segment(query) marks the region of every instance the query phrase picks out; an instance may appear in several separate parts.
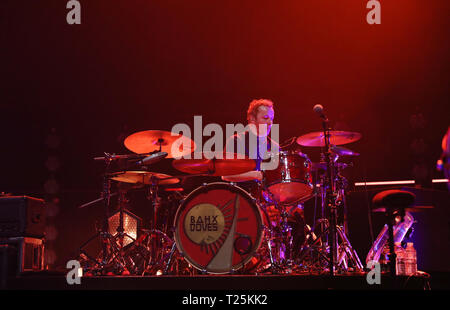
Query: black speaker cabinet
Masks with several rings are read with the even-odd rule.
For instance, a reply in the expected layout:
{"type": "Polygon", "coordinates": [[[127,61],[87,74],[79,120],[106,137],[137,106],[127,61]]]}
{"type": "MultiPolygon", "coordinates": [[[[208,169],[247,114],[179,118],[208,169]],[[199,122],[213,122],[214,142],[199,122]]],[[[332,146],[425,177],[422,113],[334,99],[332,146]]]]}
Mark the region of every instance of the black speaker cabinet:
{"type": "Polygon", "coordinates": [[[33,237],[40,238],[44,237],[45,225],[45,204],[44,200],[25,196],[7,196],[3,197],[0,197],[0,237],[33,237]]]}
{"type": "Polygon", "coordinates": [[[44,262],[44,243],[43,239],[26,237],[14,237],[10,238],[0,238],[0,246],[2,249],[2,268],[7,270],[8,275],[18,275],[25,272],[37,271],[41,271],[45,269],[44,262]]]}

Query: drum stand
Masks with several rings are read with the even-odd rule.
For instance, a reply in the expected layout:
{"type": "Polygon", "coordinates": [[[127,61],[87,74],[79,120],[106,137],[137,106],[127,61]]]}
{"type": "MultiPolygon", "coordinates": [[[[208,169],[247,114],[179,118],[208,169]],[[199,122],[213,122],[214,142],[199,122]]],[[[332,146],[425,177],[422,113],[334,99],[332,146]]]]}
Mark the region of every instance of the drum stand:
{"type": "Polygon", "coordinates": [[[152,201],[152,206],[153,216],[150,225],[150,230],[143,230],[143,236],[136,242],[136,246],[142,246],[145,250],[145,258],[142,274],[162,274],[167,272],[169,265],[170,265],[175,244],[173,240],[169,237],[157,227],[158,221],[158,212],[161,206],[161,197],[158,196],[158,179],[152,175],[147,198],[147,199],[152,201]]]}
{"type": "Polygon", "coordinates": [[[280,212],[281,217],[280,234],[277,239],[279,239],[276,258],[278,258],[278,262],[275,262],[274,269],[280,271],[283,273],[292,273],[293,261],[292,256],[293,258],[293,242],[292,229],[288,223],[288,214],[284,206],[278,207],[277,205],[276,207],[280,212]]]}
{"type": "MultiPolygon", "coordinates": [[[[279,232],[269,227],[265,227],[267,235],[266,239],[270,262],[270,269],[272,274],[288,273],[292,273],[293,263],[294,265],[293,256],[293,248],[292,250],[293,242],[292,229],[288,223],[288,213],[285,207],[276,203],[275,204],[275,208],[280,212],[281,220],[279,227],[279,232]]],[[[262,194],[263,188],[262,182],[258,182],[258,192],[262,194]]],[[[258,205],[263,205],[265,204],[262,197],[258,197],[258,205]]],[[[269,190],[267,193],[273,202],[275,200],[269,190]]],[[[264,209],[263,212],[267,212],[264,209]]]]}
{"type": "Polygon", "coordinates": [[[323,123],[325,146],[325,150],[321,155],[327,165],[326,173],[321,182],[322,214],[322,218],[318,220],[321,232],[317,239],[310,238],[306,238],[305,244],[302,248],[299,258],[300,263],[304,260],[307,255],[315,251],[318,255],[318,260],[313,258],[313,264],[318,263],[320,270],[325,270],[322,262],[326,262],[330,275],[334,276],[337,271],[342,272],[350,271],[350,265],[356,271],[363,271],[363,266],[356,252],[352,247],[346,235],[346,223],[344,223],[345,230],[337,224],[337,208],[344,204],[344,222],[346,222],[345,189],[345,179],[338,173],[334,177],[334,162],[331,158],[329,135],[328,118],[323,123]],[[313,239],[312,244],[307,244],[309,239],[313,239]],[[325,215],[325,210],[328,210],[328,219],[325,215]]]}
{"type": "Polygon", "coordinates": [[[111,186],[111,181],[109,177],[109,169],[112,159],[107,153],[105,158],[106,164],[106,171],[103,177],[103,189],[102,194],[104,210],[103,226],[97,233],[80,246],[79,252],[81,257],[88,261],[90,261],[94,264],[92,271],[97,274],[105,274],[114,273],[118,274],[127,273],[126,266],[126,258],[123,254],[123,241],[124,237],[130,238],[134,241],[132,237],[124,233],[123,224],[123,193],[121,193],[120,206],[120,214],[119,225],[117,229],[118,234],[114,237],[109,231],[109,219],[110,197],[112,196],[110,192],[111,186]],[[101,244],[101,252],[97,258],[91,257],[85,250],[88,244],[99,237],[101,244]]]}

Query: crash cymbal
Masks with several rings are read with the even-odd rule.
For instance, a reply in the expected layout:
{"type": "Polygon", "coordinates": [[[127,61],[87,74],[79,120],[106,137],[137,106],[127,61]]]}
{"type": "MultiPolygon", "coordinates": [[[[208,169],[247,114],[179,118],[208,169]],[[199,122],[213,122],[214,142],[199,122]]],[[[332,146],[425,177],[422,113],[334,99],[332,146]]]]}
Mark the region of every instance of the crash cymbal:
{"type": "MultiPolygon", "coordinates": [[[[361,138],[361,134],[356,132],[338,131],[330,131],[330,145],[341,145],[346,144],[357,141],[361,138]]],[[[318,132],[314,132],[303,135],[297,138],[297,144],[304,146],[321,147],[325,146],[324,132],[320,131],[318,132]]]]}
{"type": "Polygon", "coordinates": [[[190,174],[208,174],[212,176],[226,176],[239,174],[250,171],[255,169],[256,165],[255,161],[247,158],[239,159],[236,154],[230,153],[226,153],[221,156],[212,156],[211,153],[206,154],[202,152],[201,159],[195,159],[195,154],[192,155],[192,159],[177,159],[172,162],[173,167],[178,170],[190,174]]]}
{"type": "Polygon", "coordinates": [[[111,179],[119,182],[137,184],[152,184],[152,176],[156,177],[158,185],[166,185],[179,183],[180,179],[165,174],[153,172],[145,171],[122,171],[124,172],[119,172],[112,174],[111,179]]]}
{"type": "Polygon", "coordinates": [[[178,158],[189,154],[194,150],[196,146],[193,140],[185,136],[167,131],[152,130],[143,131],[137,132],[129,136],[123,141],[126,148],[135,153],[142,154],[150,153],[154,151],[159,151],[168,153],[167,158],[178,158]]]}
{"type": "Polygon", "coordinates": [[[332,145],[330,148],[331,152],[332,152],[340,156],[359,156],[360,154],[351,150],[350,149],[339,146],[332,145]]]}

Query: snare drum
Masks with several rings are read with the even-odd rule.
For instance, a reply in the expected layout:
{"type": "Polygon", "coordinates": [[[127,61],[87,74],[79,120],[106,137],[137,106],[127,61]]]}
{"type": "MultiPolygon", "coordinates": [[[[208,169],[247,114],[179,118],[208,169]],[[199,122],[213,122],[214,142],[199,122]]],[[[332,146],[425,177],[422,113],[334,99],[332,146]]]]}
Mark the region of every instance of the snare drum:
{"type": "Polygon", "coordinates": [[[273,156],[279,156],[279,164],[277,168],[273,170],[266,170],[264,173],[264,184],[265,190],[264,197],[268,202],[284,204],[290,204],[302,202],[306,200],[312,196],[313,190],[312,177],[310,173],[311,166],[311,162],[305,153],[298,152],[281,151],[277,154],[273,156]]]}
{"type": "Polygon", "coordinates": [[[174,223],[176,244],[179,251],[188,262],[197,269],[205,273],[220,274],[232,272],[241,268],[250,261],[257,251],[261,244],[264,228],[264,223],[261,211],[255,199],[240,187],[228,183],[218,182],[201,186],[189,194],[181,204],[176,214],[174,223]]]}

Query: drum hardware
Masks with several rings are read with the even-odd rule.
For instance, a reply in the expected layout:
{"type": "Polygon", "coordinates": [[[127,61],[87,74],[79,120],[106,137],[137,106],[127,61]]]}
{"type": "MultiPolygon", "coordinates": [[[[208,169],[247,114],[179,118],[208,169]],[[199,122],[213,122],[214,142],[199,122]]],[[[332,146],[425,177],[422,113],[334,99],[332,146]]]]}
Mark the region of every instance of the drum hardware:
{"type": "Polygon", "coordinates": [[[175,242],[173,242],[169,255],[166,265],[166,266],[163,273],[164,275],[168,275],[169,273],[169,268],[172,262],[173,256],[175,252],[176,248],[176,246],[175,242]]]}
{"type": "MultiPolygon", "coordinates": [[[[162,199],[159,195],[161,186],[174,184],[185,178],[201,175],[187,175],[171,176],[158,173],[149,172],[151,177],[144,183],[148,185],[147,199],[151,201],[153,216],[150,222],[150,230],[142,230],[143,233],[141,238],[135,242],[135,247],[140,247],[144,253],[144,259],[141,265],[142,275],[147,274],[155,275],[163,274],[165,275],[170,274],[170,268],[176,268],[176,274],[192,274],[192,268],[186,267],[180,271],[179,267],[184,259],[183,253],[176,253],[176,242],[168,235],[169,231],[173,233],[173,228],[169,230],[169,222],[163,223],[162,230],[158,229],[161,223],[158,220],[158,215],[162,207],[162,199]]],[[[180,193],[178,188],[173,193],[179,198],[179,203],[184,202],[184,197],[180,193]]],[[[170,217],[167,213],[162,217],[167,221],[170,217]]],[[[170,196],[167,200],[175,199],[170,196]]]]}
{"type": "Polygon", "coordinates": [[[265,181],[266,171],[263,171],[263,181],[256,181],[257,183],[258,192],[263,194],[254,199],[261,206],[261,210],[267,219],[268,224],[264,226],[265,231],[264,238],[264,244],[266,244],[268,251],[270,266],[264,269],[261,273],[284,274],[292,273],[294,267],[293,252],[293,242],[292,229],[288,222],[289,215],[286,209],[289,205],[278,204],[276,199],[271,192],[265,189],[265,181]],[[271,203],[280,214],[280,218],[275,227],[270,226],[271,220],[266,210],[266,205],[271,203]]]}
{"type": "Polygon", "coordinates": [[[279,270],[285,273],[292,273],[293,257],[293,252],[292,254],[293,246],[293,242],[292,229],[288,223],[288,214],[285,208],[281,206],[281,214],[280,237],[281,253],[279,253],[279,261],[277,262],[277,266],[279,270]]]}
{"type": "Polygon", "coordinates": [[[271,170],[263,171],[263,177],[261,189],[263,198],[266,202],[274,205],[275,209],[279,211],[280,217],[276,226],[271,231],[271,238],[268,242],[271,262],[271,272],[275,274],[288,274],[293,272],[295,267],[294,262],[294,254],[292,228],[288,221],[289,215],[286,208],[291,207],[312,197],[313,191],[312,177],[310,173],[311,163],[306,155],[296,150],[282,150],[276,156],[280,156],[279,165],[276,170],[271,170]]]}
{"type": "Polygon", "coordinates": [[[106,153],[104,157],[96,157],[95,160],[104,160],[106,166],[103,178],[103,190],[101,198],[80,206],[82,208],[103,200],[104,210],[104,220],[102,228],[92,237],[80,247],[80,253],[91,262],[85,263],[93,265],[92,272],[96,274],[133,274],[154,273],[163,268],[163,264],[168,257],[164,251],[167,247],[171,247],[173,242],[165,233],[157,230],[156,215],[160,205],[160,198],[157,193],[160,185],[169,185],[178,183],[181,179],[164,174],[146,171],[127,171],[111,172],[111,165],[113,161],[125,160],[128,166],[143,165],[148,165],[166,157],[166,152],[155,152],[143,154],[118,155],[106,153]],[[144,187],[149,185],[147,198],[151,200],[154,214],[151,224],[152,230],[142,230],[142,236],[136,240],[124,230],[124,216],[126,199],[125,195],[128,189],[144,187]],[[109,217],[110,198],[119,194],[119,224],[116,230],[117,234],[113,235],[110,229],[108,221],[109,217]],[[100,238],[102,247],[99,257],[95,258],[89,255],[84,249],[96,238],[100,238]],[[111,181],[117,181],[118,193],[111,193],[111,181]],[[131,240],[131,246],[124,243],[125,239],[131,240]]]}
{"type": "Polygon", "coordinates": [[[144,253],[144,258],[145,258],[141,264],[142,265],[140,269],[143,274],[162,274],[166,268],[165,263],[170,257],[170,250],[173,246],[173,240],[168,237],[166,233],[158,229],[158,212],[161,207],[161,198],[158,194],[160,184],[171,184],[175,179],[178,184],[178,179],[164,174],[165,177],[160,178],[161,174],[151,173],[149,178],[145,183],[149,185],[147,195],[147,199],[151,201],[153,216],[150,222],[150,230],[142,230],[142,237],[135,242],[135,248],[140,247],[144,253]]]}
{"type": "MultiPolygon", "coordinates": [[[[92,262],[94,267],[91,271],[97,274],[101,274],[114,273],[118,274],[127,273],[125,257],[123,255],[123,243],[121,246],[120,242],[123,232],[123,219],[120,220],[120,224],[118,228],[119,236],[113,236],[109,230],[109,220],[110,199],[112,196],[111,191],[110,166],[112,161],[118,158],[105,152],[104,162],[105,160],[105,172],[103,176],[103,189],[102,193],[104,212],[103,224],[101,229],[84,243],[79,247],[80,256],[86,257],[92,262]],[[85,250],[88,244],[97,238],[100,239],[101,247],[101,252],[97,258],[90,256],[85,250]],[[119,244],[117,241],[119,238],[119,244]]],[[[93,202],[83,205],[84,206],[89,205],[93,202]]],[[[121,219],[123,215],[123,212],[121,212],[121,219]]]]}
{"type": "Polygon", "coordinates": [[[138,229],[140,225],[141,219],[126,210],[125,206],[129,201],[126,197],[126,189],[119,187],[119,194],[118,203],[119,209],[117,210],[118,218],[118,224],[114,233],[114,228],[111,226],[116,226],[111,222],[115,215],[111,216],[108,220],[109,220],[109,231],[117,240],[120,249],[122,249],[128,244],[135,241],[137,237],[138,229]],[[124,223],[126,219],[127,223],[124,223]]]}
{"type": "MultiPolygon", "coordinates": [[[[338,158],[339,154],[357,154],[344,148],[335,146],[357,141],[361,138],[361,134],[353,132],[337,131],[332,131],[329,125],[329,120],[322,113],[322,126],[323,130],[319,132],[315,132],[301,136],[296,140],[298,145],[307,146],[318,146],[322,147],[321,156],[321,162],[326,164],[321,186],[322,194],[322,219],[325,219],[325,210],[328,211],[328,222],[323,221],[319,222],[322,229],[321,233],[318,238],[311,246],[305,246],[303,253],[299,256],[303,259],[309,249],[315,251],[322,255],[324,250],[328,250],[327,256],[328,270],[331,276],[335,275],[336,271],[347,271],[350,262],[353,264],[355,269],[359,271],[364,269],[356,253],[351,246],[349,241],[342,229],[337,222],[337,195],[339,190],[345,191],[336,187],[335,164],[338,158]],[[322,247],[317,251],[315,244],[320,242],[317,240],[321,240],[322,247]],[[345,258],[348,257],[348,263],[345,258]]],[[[340,173],[337,173],[338,178],[340,173]]]]}
{"type": "MultiPolygon", "coordinates": [[[[95,204],[104,200],[104,198],[102,197],[99,198],[84,204],[78,207],[79,209],[84,208],[95,204]]],[[[109,194],[109,197],[107,198],[111,198],[118,195],[117,191],[116,193],[109,194]]]]}
{"type": "MultiPolygon", "coordinates": [[[[320,194],[322,203],[321,208],[321,217],[316,221],[321,232],[317,237],[312,239],[313,243],[305,243],[302,248],[301,254],[298,261],[302,262],[312,251],[319,255],[315,263],[320,270],[324,270],[324,264],[329,267],[330,263],[329,253],[331,247],[329,242],[334,242],[335,255],[335,271],[349,271],[351,267],[360,272],[364,268],[356,252],[352,247],[347,236],[347,209],[345,199],[346,180],[340,173],[339,167],[332,182],[334,186],[334,204],[337,212],[337,208],[343,209],[343,226],[339,225],[336,218],[335,235],[334,241],[330,237],[331,230],[330,225],[330,216],[326,216],[327,207],[326,202],[327,188],[325,176],[322,174],[320,180],[320,194]]],[[[316,232],[316,226],[313,227],[312,233],[316,232]]]]}
{"type": "Polygon", "coordinates": [[[135,274],[142,275],[160,275],[164,273],[168,267],[171,251],[174,245],[174,241],[163,232],[157,229],[151,229],[149,230],[143,229],[140,237],[133,244],[126,252],[127,257],[133,262],[133,266],[135,266],[135,274]]]}
{"type": "MultiPolygon", "coordinates": [[[[233,183],[220,183],[204,184],[185,197],[180,197],[173,226],[174,238],[170,238],[168,226],[159,229],[160,220],[157,216],[162,207],[164,194],[159,192],[163,185],[172,185],[187,177],[204,176],[226,176],[244,173],[255,169],[255,161],[247,158],[239,159],[234,155],[220,158],[202,155],[201,159],[190,159],[178,158],[191,153],[195,146],[193,141],[185,137],[168,132],[151,130],[132,134],[124,141],[126,148],[138,154],[118,155],[105,153],[105,157],[94,158],[107,162],[107,172],[110,163],[116,160],[126,161],[129,165],[124,171],[105,174],[108,182],[115,181],[138,188],[144,187],[148,190],[147,198],[151,203],[153,214],[149,230],[142,230],[142,235],[129,246],[124,246],[123,239],[128,237],[122,228],[117,228],[118,234],[112,238],[106,234],[101,236],[107,243],[102,251],[96,267],[100,273],[111,272],[119,273],[128,270],[134,274],[191,274],[195,271],[202,274],[251,272],[262,273],[271,272],[277,274],[290,273],[295,270],[298,255],[293,248],[294,238],[287,208],[293,204],[305,201],[313,196],[318,197],[317,192],[322,196],[322,217],[317,221],[322,227],[319,237],[305,224],[306,237],[299,256],[305,256],[314,250],[332,267],[330,271],[334,274],[335,269],[347,270],[354,256],[358,259],[346,236],[346,227],[329,225],[336,220],[336,209],[345,207],[345,179],[338,173],[348,165],[338,162],[339,157],[360,155],[348,149],[337,146],[355,141],[361,137],[358,133],[332,131],[324,129],[324,134],[290,139],[289,146],[307,144],[325,147],[328,151],[322,153],[323,162],[316,166],[310,162],[307,156],[297,150],[284,150],[279,153],[281,169],[274,172],[263,171],[263,181],[258,182],[260,191],[256,197],[251,195],[233,183]],[[129,170],[137,165],[148,165],[165,157],[175,158],[172,164],[174,168],[190,175],[172,176],[145,170],[129,170]],[[219,210],[224,218],[222,235],[214,235],[214,229],[203,235],[205,226],[212,224],[203,222],[206,218],[211,221],[219,210]],[[269,222],[265,225],[262,214],[266,215],[265,204],[272,204],[279,212],[280,216],[275,227],[269,222]],[[221,189],[228,201],[218,203],[207,193],[221,189]],[[195,231],[187,232],[186,228],[192,218],[199,220],[200,234],[195,231]],[[312,179],[312,172],[321,173],[320,189],[312,179]],[[196,200],[199,196],[214,200],[211,207],[196,200]],[[193,253],[191,245],[186,245],[192,241],[199,251],[193,253]],[[242,225],[248,221],[252,223],[249,227],[242,225]],[[174,143],[180,143],[178,151],[174,143]],[[327,218],[324,210],[329,211],[327,218]]],[[[125,192],[111,193],[109,187],[107,192],[104,185],[104,193],[101,198],[82,206],[86,206],[102,200],[109,205],[109,198],[119,194],[119,202],[125,198],[125,192]]],[[[323,269],[322,261],[311,262],[323,269]]]]}

